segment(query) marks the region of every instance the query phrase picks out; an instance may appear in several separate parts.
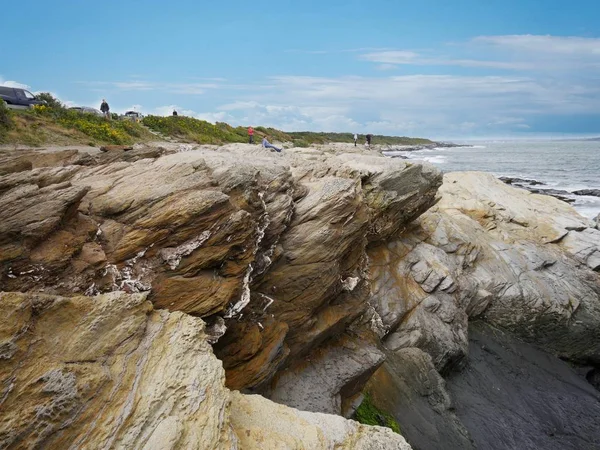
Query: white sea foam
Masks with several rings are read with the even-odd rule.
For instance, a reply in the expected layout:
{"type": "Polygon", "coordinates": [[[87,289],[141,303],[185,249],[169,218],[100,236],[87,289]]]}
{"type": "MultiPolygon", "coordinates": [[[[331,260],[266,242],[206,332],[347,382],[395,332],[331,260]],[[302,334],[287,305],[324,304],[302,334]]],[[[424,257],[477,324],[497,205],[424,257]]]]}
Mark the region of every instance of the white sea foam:
{"type": "Polygon", "coordinates": [[[414,155],[416,156],[409,158],[412,160],[419,160],[428,162],[434,164],[445,164],[447,160],[447,157],[443,155],[428,156],[414,155]]]}

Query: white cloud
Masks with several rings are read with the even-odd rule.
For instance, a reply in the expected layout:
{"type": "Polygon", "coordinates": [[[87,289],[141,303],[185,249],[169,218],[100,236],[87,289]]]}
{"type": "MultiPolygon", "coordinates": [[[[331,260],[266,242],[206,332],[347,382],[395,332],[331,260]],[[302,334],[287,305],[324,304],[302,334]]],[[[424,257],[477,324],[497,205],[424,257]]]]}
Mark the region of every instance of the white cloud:
{"type": "Polygon", "coordinates": [[[393,70],[397,69],[397,65],[393,64],[385,63],[387,64],[380,64],[376,66],[376,69],[382,71],[386,71],[393,70]]]}
{"type": "Polygon", "coordinates": [[[473,43],[478,43],[492,45],[504,49],[510,49],[515,51],[542,54],[565,55],[587,55],[600,59],[600,38],[569,37],[545,35],[507,35],[503,36],[480,36],[473,39],[473,43]]]}
{"type": "Polygon", "coordinates": [[[110,89],[115,89],[126,92],[131,91],[154,91],[171,93],[176,94],[199,95],[206,93],[207,90],[219,89],[224,84],[220,81],[215,81],[214,78],[211,82],[191,83],[163,83],[137,80],[133,81],[121,81],[107,82],[103,81],[81,82],[79,83],[97,88],[110,89]]]}
{"type": "Polygon", "coordinates": [[[11,88],[30,89],[30,86],[26,84],[15,81],[5,80],[1,77],[0,78],[0,86],[11,87],[11,88]]]}
{"type": "Polygon", "coordinates": [[[347,77],[333,78],[296,76],[274,77],[269,88],[262,96],[262,103],[243,100],[218,108],[232,114],[238,122],[263,124],[291,130],[306,129],[333,131],[382,132],[397,134],[417,134],[429,136],[436,133],[484,131],[490,128],[507,130],[527,129],[527,117],[538,115],[600,114],[600,87],[589,84],[578,84],[552,79],[547,80],[521,76],[410,75],[385,77],[347,77]]]}
{"type": "Polygon", "coordinates": [[[446,51],[450,50],[453,54],[449,55],[440,54],[430,50],[424,54],[402,49],[367,52],[359,56],[360,59],[380,64],[376,68],[381,69],[381,64],[427,66],[452,66],[509,70],[533,71],[548,70],[576,70],[582,67],[593,67],[600,68],[600,38],[566,37],[545,35],[507,35],[505,36],[479,36],[465,42],[446,47],[446,51]],[[470,57],[463,57],[466,53],[470,57]]]}
{"type": "Polygon", "coordinates": [[[364,54],[359,57],[361,59],[381,64],[375,67],[380,70],[387,70],[398,65],[435,66],[450,66],[473,67],[519,70],[532,69],[533,65],[526,62],[513,62],[497,61],[481,59],[459,59],[439,57],[425,57],[413,52],[407,51],[387,51],[383,52],[377,52],[364,54]]]}
{"type": "Polygon", "coordinates": [[[234,122],[235,118],[223,111],[213,112],[197,112],[174,104],[172,105],[166,105],[155,108],[149,112],[145,112],[140,106],[139,110],[144,111],[145,114],[150,114],[162,116],[168,116],[172,115],[173,111],[177,111],[179,116],[186,116],[208,121],[212,123],[221,122],[234,122]]]}

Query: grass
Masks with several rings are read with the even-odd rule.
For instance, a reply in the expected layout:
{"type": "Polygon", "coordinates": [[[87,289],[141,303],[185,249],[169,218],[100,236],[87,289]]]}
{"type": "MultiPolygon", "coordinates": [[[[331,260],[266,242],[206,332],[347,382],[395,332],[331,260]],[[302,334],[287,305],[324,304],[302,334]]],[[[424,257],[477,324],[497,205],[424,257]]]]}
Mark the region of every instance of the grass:
{"type": "Polygon", "coordinates": [[[216,144],[236,142],[247,142],[247,134],[245,129],[237,131],[228,125],[219,123],[213,124],[205,121],[183,116],[169,116],[165,117],[155,116],[146,116],[141,123],[156,132],[182,141],[193,142],[204,144],[216,144]]]}
{"type": "Polygon", "coordinates": [[[6,110],[0,106],[0,144],[22,144],[32,146],[39,146],[48,144],[61,145],[93,144],[97,145],[106,144],[130,145],[136,142],[155,140],[155,136],[139,124],[128,121],[107,121],[103,118],[92,114],[85,114],[65,108],[57,100],[50,98],[47,104],[24,110],[6,110]]]}
{"type": "MultiPolygon", "coordinates": [[[[233,127],[227,123],[219,122],[213,124],[206,121],[184,116],[148,116],[143,119],[142,124],[121,120],[107,121],[102,117],[91,114],[85,114],[65,108],[61,103],[49,94],[40,94],[39,97],[45,104],[28,110],[8,110],[4,105],[0,105],[0,144],[23,144],[33,146],[39,146],[47,144],[57,145],[88,144],[92,143],[98,145],[107,144],[128,145],[138,142],[155,140],[158,138],[148,130],[179,141],[206,144],[244,143],[248,141],[247,127],[233,127]]],[[[286,132],[272,128],[257,126],[255,130],[255,141],[258,145],[265,135],[272,141],[288,142],[297,147],[307,147],[313,144],[324,144],[334,142],[353,143],[353,133],[293,132],[286,132]]],[[[373,137],[373,144],[410,145],[433,144],[429,139],[377,135],[373,137]]],[[[364,141],[363,135],[360,142],[364,141]]]]}
{"type": "MultiPolygon", "coordinates": [[[[176,116],[161,117],[157,116],[148,116],[143,119],[143,124],[149,128],[163,135],[185,141],[206,144],[216,144],[240,142],[248,142],[247,127],[232,127],[226,123],[218,122],[214,124],[190,117],[176,116]]],[[[272,128],[257,126],[255,130],[255,142],[259,143],[263,136],[267,136],[271,141],[289,142],[298,147],[307,147],[313,144],[324,144],[334,142],[353,143],[353,133],[296,132],[286,132],[272,128]]],[[[372,143],[394,145],[411,145],[434,144],[431,140],[420,138],[400,137],[375,135],[372,143]]],[[[365,140],[363,135],[360,140],[365,140]]]]}
{"type": "Polygon", "coordinates": [[[362,402],[356,411],[354,419],[362,424],[369,425],[381,426],[389,428],[396,433],[401,434],[400,427],[398,423],[392,415],[377,408],[374,404],[370,395],[366,393],[362,402]]]}
{"type": "MultiPolygon", "coordinates": [[[[350,143],[354,143],[353,134],[351,133],[336,133],[314,132],[290,132],[289,134],[293,140],[302,140],[312,144],[323,144],[331,142],[350,143]]],[[[375,144],[398,145],[420,145],[433,144],[434,142],[428,139],[405,137],[377,135],[373,135],[373,140],[371,141],[375,144]]],[[[365,142],[365,135],[359,135],[359,142],[365,142]]]]}

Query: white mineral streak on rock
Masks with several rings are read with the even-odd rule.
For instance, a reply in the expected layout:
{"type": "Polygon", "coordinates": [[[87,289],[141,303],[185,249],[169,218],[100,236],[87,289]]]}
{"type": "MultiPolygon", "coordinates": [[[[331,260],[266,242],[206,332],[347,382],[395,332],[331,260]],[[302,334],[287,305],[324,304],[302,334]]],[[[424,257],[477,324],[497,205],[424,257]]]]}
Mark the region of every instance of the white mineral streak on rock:
{"type": "Polygon", "coordinates": [[[247,305],[250,301],[251,294],[250,287],[251,278],[252,272],[252,264],[250,264],[247,269],[242,283],[242,294],[240,300],[235,304],[229,308],[225,315],[225,318],[231,318],[240,313],[247,305]]]}
{"type": "Polygon", "coordinates": [[[166,248],[161,250],[159,254],[165,263],[174,271],[179,265],[183,257],[190,255],[193,251],[197,249],[211,237],[211,230],[207,230],[202,232],[199,236],[189,240],[175,248],[166,248]]]}
{"type": "MultiPolygon", "coordinates": [[[[225,315],[225,318],[232,318],[238,314],[249,304],[251,297],[250,285],[252,281],[253,264],[249,264],[242,283],[242,294],[240,300],[235,304],[229,308],[225,315]]],[[[257,226],[257,237],[253,254],[254,256],[258,252],[261,243],[264,238],[266,230],[270,224],[270,219],[264,199],[264,193],[260,192],[258,195],[261,201],[264,211],[257,226]]]]}
{"type": "Polygon", "coordinates": [[[350,292],[354,290],[358,284],[360,280],[358,277],[349,277],[345,279],[342,279],[341,283],[342,285],[342,289],[350,292]]]}
{"type": "Polygon", "coordinates": [[[135,257],[130,259],[126,261],[126,263],[128,266],[132,266],[137,263],[137,261],[143,257],[148,250],[150,248],[155,244],[153,244],[148,247],[147,247],[143,250],[137,253],[135,257]]]}
{"type": "Polygon", "coordinates": [[[264,294],[260,293],[259,295],[265,299],[267,301],[262,311],[265,312],[274,301],[272,298],[264,294]]]}
{"type": "Polygon", "coordinates": [[[369,324],[372,331],[376,333],[380,337],[378,338],[382,338],[389,332],[389,327],[385,326],[381,317],[373,306],[369,306],[366,314],[370,316],[369,324]]]}

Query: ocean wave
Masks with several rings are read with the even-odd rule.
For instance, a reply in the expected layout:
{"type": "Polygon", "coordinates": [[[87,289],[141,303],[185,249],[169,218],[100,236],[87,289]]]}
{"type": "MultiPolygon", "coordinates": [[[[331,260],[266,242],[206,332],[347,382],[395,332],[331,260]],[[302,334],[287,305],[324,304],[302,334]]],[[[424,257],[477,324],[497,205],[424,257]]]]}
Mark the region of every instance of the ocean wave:
{"type": "Polygon", "coordinates": [[[447,157],[442,155],[429,156],[415,155],[414,157],[410,157],[409,159],[414,160],[419,160],[428,162],[434,164],[442,164],[446,163],[447,159],[447,157]]]}

